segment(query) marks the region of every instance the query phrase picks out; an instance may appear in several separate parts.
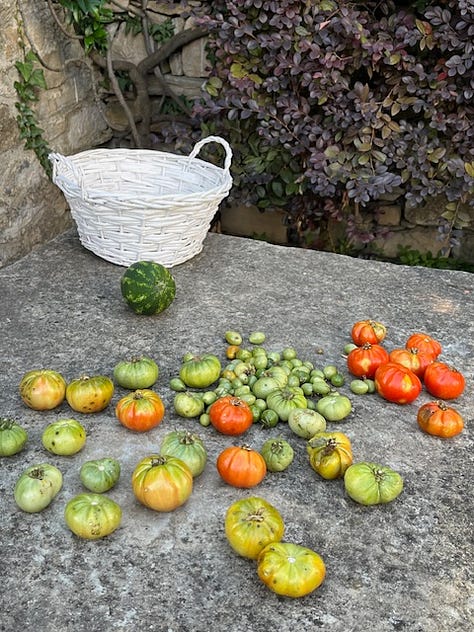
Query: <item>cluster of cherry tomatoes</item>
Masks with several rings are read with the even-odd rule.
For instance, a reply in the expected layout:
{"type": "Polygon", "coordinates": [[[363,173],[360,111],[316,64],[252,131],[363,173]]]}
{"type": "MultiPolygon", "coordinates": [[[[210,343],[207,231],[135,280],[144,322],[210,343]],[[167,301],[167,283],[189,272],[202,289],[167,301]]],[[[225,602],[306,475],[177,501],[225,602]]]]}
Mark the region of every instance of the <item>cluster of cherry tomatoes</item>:
{"type": "Polygon", "coordinates": [[[442,349],[441,343],[425,333],[412,333],[407,339],[404,347],[388,351],[382,344],[386,336],[387,330],[384,324],[373,320],[357,321],[352,327],[351,334],[353,345],[347,356],[347,365],[349,372],[358,378],[373,380],[375,389],[379,395],[388,401],[402,405],[414,402],[420,394],[424,386],[427,392],[438,399],[420,406],[417,415],[417,421],[422,430],[430,434],[446,438],[457,435],[463,430],[464,422],[460,413],[446,404],[444,400],[451,400],[460,396],[465,388],[465,377],[458,369],[439,359],[442,349]]]}

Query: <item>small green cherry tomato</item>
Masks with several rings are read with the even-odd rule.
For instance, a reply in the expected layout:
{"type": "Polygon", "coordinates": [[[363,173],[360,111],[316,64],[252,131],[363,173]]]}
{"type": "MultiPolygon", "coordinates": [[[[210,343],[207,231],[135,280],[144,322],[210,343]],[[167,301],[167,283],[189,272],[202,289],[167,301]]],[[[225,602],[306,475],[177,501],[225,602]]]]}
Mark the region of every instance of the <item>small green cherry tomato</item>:
{"type": "Polygon", "coordinates": [[[264,333],[259,331],[254,331],[249,334],[249,341],[251,344],[260,345],[265,341],[266,337],[264,333]]]}
{"type": "Polygon", "coordinates": [[[69,501],[65,508],[64,517],[67,525],[72,532],[79,537],[87,539],[94,540],[107,536],[114,532],[120,526],[122,515],[122,511],[120,505],[105,495],[92,493],[84,493],[76,496],[69,501]]]}
{"type": "Polygon", "coordinates": [[[355,379],[351,381],[350,386],[350,390],[355,394],[364,394],[368,392],[369,390],[369,386],[365,380],[359,379],[355,379]]]}
{"type": "Polygon", "coordinates": [[[355,501],[364,505],[372,505],[386,503],[390,502],[399,496],[403,488],[403,480],[399,473],[389,467],[369,462],[360,462],[349,466],[344,475],[344,484],[347,494],[355,501]]]}
{"type": "Polygon", "coordinates": [[[234,345],[238,346],[242,344],[243,340],[242,336],[239,332],[231,330],[229,330],[225,332],[224,337],[226,342],[230,345],[234,345]]]}
{"type": "Polygon", "coordinates": [[[80,470],[80,480],[85,487],[92,492],[97,493],[102,493],[108,491],[113,488],[119,479],[121,470],[119,462],[115,459],[106,457],[101,459],[86,461],[82,466],[80,470]]]}
{"type": "Polygon", "coordinates": [[[86,432],[83,426],[76,419],[61,419],[48,425],[45,429],[42,435],[42,442],[44,447],[53,454],[65,456],[72,455],[78,452],[84,447],[86,440],[86,432]]]}
{"type": "Polygon", "coordinates": [[[13,420],[5,418],[0,418],[0,457],[9,456],[16,454],[22,450],[28,438],[27,432],[17,423],[13,420]]]}

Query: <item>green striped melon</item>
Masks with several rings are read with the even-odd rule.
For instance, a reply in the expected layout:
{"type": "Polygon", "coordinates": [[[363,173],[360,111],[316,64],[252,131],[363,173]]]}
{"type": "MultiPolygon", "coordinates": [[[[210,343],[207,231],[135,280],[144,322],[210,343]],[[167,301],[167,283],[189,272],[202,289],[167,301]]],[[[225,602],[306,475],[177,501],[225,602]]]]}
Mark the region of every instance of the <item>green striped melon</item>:
{"type": "Polygon", "coordinates": [[[176,290],[175,280],[169,271],[161,264],[151,261],[139,261],[129,266],[125,272],[121,279],[121,288],[122,296],[135,313],[146,315],[158,314],[168,308],[175,298],[176,290]]]}

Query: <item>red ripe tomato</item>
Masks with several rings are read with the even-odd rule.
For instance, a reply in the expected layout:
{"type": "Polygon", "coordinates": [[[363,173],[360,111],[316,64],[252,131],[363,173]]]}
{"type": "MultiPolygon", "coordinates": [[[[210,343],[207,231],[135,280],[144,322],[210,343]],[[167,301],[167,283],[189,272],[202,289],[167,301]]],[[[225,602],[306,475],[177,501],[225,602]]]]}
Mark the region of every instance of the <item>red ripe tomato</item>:
{"type": "Polygon", "coordinates": [[[418,377],[423,378],[424,373],[428,364],[432,363],[434,359],[432,355],[426,352],[421,352],[415,347],[411,347],[409,348],[397,348],[392,350],[389,354],[389,360],[402,365],[413,371],[418,377]]]}
{"type": "Polygon", "coordinates": [[[377,344],[366,343],[363,346],[354,348],[348,355],[347,360],[347,367],[350,372],[357,377],[361,377],[372,378],[378,367],[389,361],[389,354],[385,348],[377,344]]]}
{"type": "Polygon", "coordinates": [[[267,471],[266,463],[262,455],[248,446],[245,445],[241,446],[229,446],[220,453],[217,459],[216,466],[219,474],[226,483],[235,487],[246,488],[250,488],[259,484],[265,476],[267,471]]]}
{"type": "Polygon", "coordinates": [[[437,358],[440,354],[442,350],[441,344],[436,340],[429,335],[425,333],[412,333],[406,342],[405,347],[408,349],[412,348],[416,348],[420,352],[431,354],[433,357],[433,359],[437,358]]]}
{"type": "Polygon", "coordinates": [[[230,435],[239,435],[244,433],[253,423],[253,414],[251,408],[244,400],[234,396],[226,395],[216,400],[209,408],[208,412],[211,423],[215,429],[223,434],[230,435]]]}
{"type": "Polygon", "coordinates": [[[455,409],[448,407],[445,403],[438,401],[426,403],[419,408],[417,415],[417,421],[420,428],[426,433],[444,438],[448,438],[460,434],[464,426],[464,422],[462,417],[455,409]]]}
{"type": "Polygon", "coordinates": [[[163,419],[165,410],[164,405],[158,394],[149,389],[139,389],[121,398],[117,404],[115,411],[118,419],[122,425],[131,430],[142,432],[147,431],[157,426],[163,419]]]}
{"type": "Polygon", "coordinates": [[[422,390],[422,384],[420,380],[411,370],[404,366],[393,362],[389,362],[377,368],[374,378],[375,386],[378,393],[386,400],[399,404],[406,404],[410,403],[416,399],[422,390]]]}
{"type": "Polygon", "coordinates": [[[351,335],[353,342],[360,347],[366,343],[373,344],[377,344],[383,341],[386,336],[387,331],[385,326],[380,322],[372,320],[362,320],[364,321],[359,321],[354,324],[351,331],[351,335]]]}
{"type": "Polygon", "coordinates": [[[445,363],[436,361],[429,365],[426,370],[424,376],[424,383],[426,388],[432,395],[441,399],[453,399],[462,394],[465,386],[465,378],[461,372],[445,363]]]}

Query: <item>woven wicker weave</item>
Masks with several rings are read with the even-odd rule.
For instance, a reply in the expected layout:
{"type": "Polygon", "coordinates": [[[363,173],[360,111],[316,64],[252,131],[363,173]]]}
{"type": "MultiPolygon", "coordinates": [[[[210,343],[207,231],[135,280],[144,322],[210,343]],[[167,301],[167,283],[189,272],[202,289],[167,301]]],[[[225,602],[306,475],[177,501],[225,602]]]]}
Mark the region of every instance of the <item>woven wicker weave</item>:
{"type": "Polygon", "coordinates": [[[49,157],[53,167],[53,182],[63,191],[77,226],[79,237],[83,246],[102,258],[116,264],[126,266],[141,260],[155,261],[169,268],[191,258],[202,250],[204,239],[220,203],[228,194],[232,185],[230,170],[232,152],[228,143],[220,137],[210,136],[197,143],[188,157],[159,151],[131,149],[99,149],[86,151],[67,157],[52,152],[49,157]],[[196,157],[203,145],[215,141],[224,147],[226,154],[223,169],[196,157]]]}

